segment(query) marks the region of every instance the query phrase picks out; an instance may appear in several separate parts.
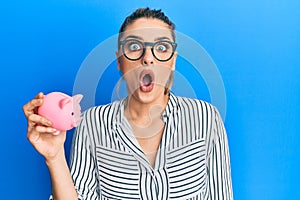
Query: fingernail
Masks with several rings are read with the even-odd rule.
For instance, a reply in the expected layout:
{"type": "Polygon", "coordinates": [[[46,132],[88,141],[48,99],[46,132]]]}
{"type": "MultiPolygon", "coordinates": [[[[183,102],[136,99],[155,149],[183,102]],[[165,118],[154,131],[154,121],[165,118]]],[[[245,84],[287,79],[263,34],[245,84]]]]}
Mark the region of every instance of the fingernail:
{"type": "Polygon", "coordinates": [[[57,131],[52,134],[57,135],[60,133],[60,132],[61,131],[57,131]]]}

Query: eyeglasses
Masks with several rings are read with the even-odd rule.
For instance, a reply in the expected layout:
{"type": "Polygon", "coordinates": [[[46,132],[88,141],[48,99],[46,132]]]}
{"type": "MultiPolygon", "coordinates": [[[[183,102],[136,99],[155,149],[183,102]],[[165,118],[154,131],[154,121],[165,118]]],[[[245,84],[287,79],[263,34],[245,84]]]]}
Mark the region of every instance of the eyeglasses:
{"type": "Polygon", "coordinates": [[[122,49],[123,53],[127,59],[134,61],[138,60],[144,56],[146,49],[147,46],[151,46],[151,51],[153,55],[158,61],[165,62],[171,59],[176,49],[177,45],[175,42],[173,42],[166,40],[161,40],[154,43],[150,42],[142,42],[138,40],[134,39],[127,39],[129,40],[124,40],[120,42],[122,49]]]}

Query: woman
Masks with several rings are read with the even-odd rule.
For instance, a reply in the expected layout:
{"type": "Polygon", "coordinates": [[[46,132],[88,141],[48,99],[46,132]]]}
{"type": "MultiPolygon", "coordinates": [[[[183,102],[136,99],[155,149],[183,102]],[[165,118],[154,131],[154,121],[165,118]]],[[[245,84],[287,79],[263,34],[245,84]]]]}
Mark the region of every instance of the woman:
{"type": "Polygon", "coordinates": [[[24,112],[28,120],[28,139],[38,152],[44,156],[50,172],[54,199],[163,199],[233,199],[232,191],[229,154],[226,133],[220,116],[215,107],[203,101],[174,96],[170,91],[177,56],[174,29],[175,25],[159,10],[153,10],[146,8],[137,10],[126,18],[120,29],[119,36],[117,55],[119,69],[123,74],[127,84],[128,95],[126,99],[106,105],[94,107],[84,112],[82,122],[76,130],[74,135],[69,169],[65,158],[64,143],[66,136],[66,132],[51,134],[57,131],[52,128],[50,121],[36,114],[36,110],[43,102],[43,94],[41,93],[23,107],[24,112]]]}

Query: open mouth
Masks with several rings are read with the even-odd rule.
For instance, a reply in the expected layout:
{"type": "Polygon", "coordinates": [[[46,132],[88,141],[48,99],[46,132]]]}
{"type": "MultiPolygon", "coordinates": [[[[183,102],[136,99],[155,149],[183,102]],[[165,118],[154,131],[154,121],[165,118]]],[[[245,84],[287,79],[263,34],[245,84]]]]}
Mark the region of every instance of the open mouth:
{"type": "Polygon", "coordinates": [[[145,92],[148,92],[152,90],[154,85],[154,75],[153,71],[149,70],[143,70],[140,75],[140,89],[145,92]]]}
{"type": "Polygon", "coordinates": [[[144,77],[142,78],[142,82],[144,86],[150,86],[152,82],[152,78],[150,74],[148,74],[144,75],[144,77]]]}

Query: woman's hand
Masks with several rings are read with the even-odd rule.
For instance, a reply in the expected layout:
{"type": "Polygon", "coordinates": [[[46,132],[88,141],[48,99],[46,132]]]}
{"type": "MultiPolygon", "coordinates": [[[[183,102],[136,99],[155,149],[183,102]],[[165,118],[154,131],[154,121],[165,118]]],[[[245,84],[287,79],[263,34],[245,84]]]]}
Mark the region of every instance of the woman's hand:
{"type": "Polygon", "coordinates": [[[26,117],[28,122],[27,131],[27,137],[29,141],[38,152],[46,158],[46,162],[51,162],[58,158],[60,154],[64,154],[64,144],[66,137],[66,132],[60,132],[50,126],[53,124],[47,119],[37,114],[37,108],[43,104],[43,97],[44,97],[43,93],[39,93],[36,97],[23,106],[23,111],[26,117]]]}
{"type": "Polygon", "coordinates": [[[52,190],[54,199],[78,199],[76,190],[75,190],[73,181],[71,177],[69,169],[65,158],[64,149],[64,144],[66,137],[66,132],[59,132],[55,129],[51,127],[52,123],[47,119],[37,114],[37,108],[43,104],[43,93],[39,93],[36,97],[23,106],[23,110],[28,122],[27,133],[27,137],[30,142],[39,153],[45,157],[47,166],[48,166],[51,178],[52,186],[52,190]]]}

